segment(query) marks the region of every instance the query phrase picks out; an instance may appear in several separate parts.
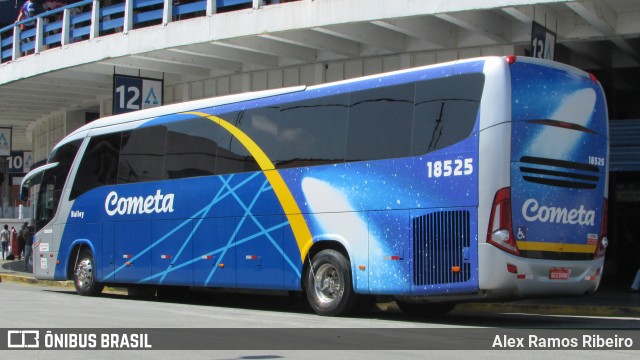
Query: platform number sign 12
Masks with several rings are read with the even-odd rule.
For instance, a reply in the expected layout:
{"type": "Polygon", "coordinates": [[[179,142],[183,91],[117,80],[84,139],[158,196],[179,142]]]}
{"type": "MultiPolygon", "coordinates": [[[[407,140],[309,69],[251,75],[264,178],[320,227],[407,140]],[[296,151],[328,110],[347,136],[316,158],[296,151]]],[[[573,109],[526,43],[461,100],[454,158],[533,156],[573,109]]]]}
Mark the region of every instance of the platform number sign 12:
{"type": "Polygon", "coordinates": [[[114,75],[113,102],[113,114],[120,114],[154,107],[162,105],[162,100],[163,80],[120,75],[114,75]]]}
{"type": "Polygon", "coordinates": [[[531,42],[531,56],[535,58],[539,58],[551,60],[554,60],[554,54],[556,39],[556,35],[543,26],[533,21],[532,29],[531,42]]]}

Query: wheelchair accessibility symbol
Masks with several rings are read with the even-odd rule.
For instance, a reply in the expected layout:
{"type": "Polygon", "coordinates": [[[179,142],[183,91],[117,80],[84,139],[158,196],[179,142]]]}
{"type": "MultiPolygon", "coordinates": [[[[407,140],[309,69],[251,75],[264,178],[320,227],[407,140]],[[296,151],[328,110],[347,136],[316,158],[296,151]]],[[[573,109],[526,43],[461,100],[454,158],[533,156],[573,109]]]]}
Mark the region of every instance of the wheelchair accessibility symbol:
{"type": "Polygon", "coordinates": [[[526,234],[527,228],[525,227],[518,226],[517,228],[517,232],[516,237],[518,240],[522,240],[526,238],[526,234]]]}

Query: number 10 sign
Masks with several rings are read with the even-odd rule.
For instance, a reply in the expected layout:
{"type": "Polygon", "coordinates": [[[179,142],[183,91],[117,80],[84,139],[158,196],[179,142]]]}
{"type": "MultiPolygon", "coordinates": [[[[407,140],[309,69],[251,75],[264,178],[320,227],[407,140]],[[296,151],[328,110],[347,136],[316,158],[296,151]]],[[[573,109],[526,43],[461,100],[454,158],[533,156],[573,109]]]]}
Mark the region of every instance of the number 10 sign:
{"type": "Polygon", "coordinates": [[[161,80],[138,77],[119,75],[114,75],[113,100],[113,114],[120,114],[133,111],[150,108],[162,105],[163,91],[163,81],[161,80]]]}

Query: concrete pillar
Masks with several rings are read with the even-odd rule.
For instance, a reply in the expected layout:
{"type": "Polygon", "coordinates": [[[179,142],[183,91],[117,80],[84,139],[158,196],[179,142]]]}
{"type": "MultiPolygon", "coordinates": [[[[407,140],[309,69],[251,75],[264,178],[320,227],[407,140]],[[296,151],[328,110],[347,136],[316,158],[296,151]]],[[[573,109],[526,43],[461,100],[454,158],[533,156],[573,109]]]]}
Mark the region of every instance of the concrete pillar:
{"type": "Polygon", "coordinates": [[[14,26],[13,41],[13,46],[12,59],[14,60],[18,59],[21,55],[21,43],[20,38],[21,30],[19,26],[14,26]]]}
{"type": "Polygon", "coordinates": [[[95,39],[93,38],[99,37],[99,29],[100,19],[99,15],[100,7],[100,2],[99,0],[95,0],[93,1],[91,18],[90,33],[90,39],[95,39]]]}
{"type": "Polygon", "coordinates": [[[173,0],[164,0],[163,17],[163,25],[166,25],[173,20],[173,0]]]}
{"type": "Polygon", "coordinates": [[[70,36],[71,26],[70,22],[71,16],[71,11],[70,9],[67,9],[63,10],[63,20],[61,34],[61,44],[62,46],[66,45],[70,43],[70,36]]]}

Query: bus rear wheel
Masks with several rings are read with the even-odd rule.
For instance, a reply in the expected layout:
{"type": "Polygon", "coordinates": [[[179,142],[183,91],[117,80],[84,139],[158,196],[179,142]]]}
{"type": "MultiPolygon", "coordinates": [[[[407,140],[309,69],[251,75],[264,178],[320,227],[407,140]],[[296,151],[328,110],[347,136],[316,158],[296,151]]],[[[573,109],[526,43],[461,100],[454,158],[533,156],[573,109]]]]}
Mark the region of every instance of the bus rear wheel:
{"type": "Polygon", "coordinates": [[[95,264],[93,254],[89,251],[85,250],[81,250],[74,268],[74,284],[77,294],[84,296],[97,296],[102,292],[104,285],[96,281],[95,264]]]}
{"type": "Polygon", "coordinates": [[[342,316],[347,315],[352,311],[358,300],[358,296],[354,291],[352,285],[351,267],[348,259],[338,251],[327,249],[320,252],[314,256],[307,270],[305,288],[308,301],[311,306],[316,313],[323,316],[342,316]]]}

